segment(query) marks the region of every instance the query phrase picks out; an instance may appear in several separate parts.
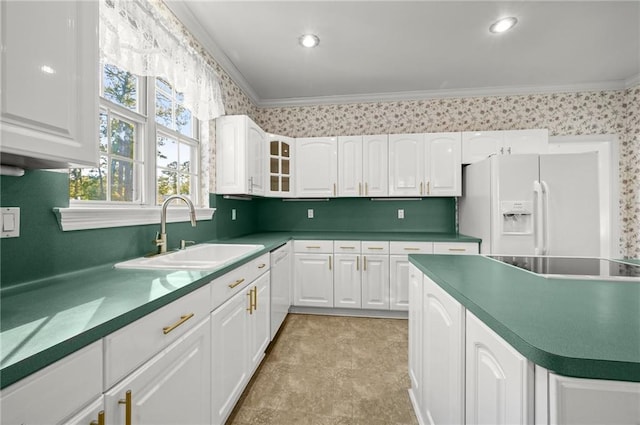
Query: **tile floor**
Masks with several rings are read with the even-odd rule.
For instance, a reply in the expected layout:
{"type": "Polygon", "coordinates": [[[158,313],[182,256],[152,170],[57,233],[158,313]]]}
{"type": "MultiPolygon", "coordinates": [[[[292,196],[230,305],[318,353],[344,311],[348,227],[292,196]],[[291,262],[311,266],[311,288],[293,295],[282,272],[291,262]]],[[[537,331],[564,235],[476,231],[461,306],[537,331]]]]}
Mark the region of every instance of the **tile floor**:
{"type": "Polygon", "coordinates": [[[263,424],[268,425],[412,425],[417,424],[407,392],[410,383],[407,372],[407,321],[398,319],[380,319],[290,314],[269,350],[260,368],[254,376],[228,420],[227,425],[263,424]]]}

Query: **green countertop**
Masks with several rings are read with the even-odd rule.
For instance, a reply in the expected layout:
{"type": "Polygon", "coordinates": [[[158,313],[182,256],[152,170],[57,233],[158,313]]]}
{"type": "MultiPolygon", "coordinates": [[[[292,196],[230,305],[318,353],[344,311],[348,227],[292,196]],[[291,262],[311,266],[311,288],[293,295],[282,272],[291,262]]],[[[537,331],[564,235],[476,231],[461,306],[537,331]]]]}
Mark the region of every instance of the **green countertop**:
{"type": "Polygon", "coordinates": [[[577,377],[640,382],[640,282],[545,278],[479,255],[471,256],[437,255],[410,255],[410,261],[527,358],[533,362],[558,374],[577,377]]]}
{"type": "Polygon", "coordinates": [[[0,294],[0,389],[7,386],[126,325],[206,284],[215,278],[293,239],[356,240],[389,240],[479,242],[480,239],[457,235],[423,233],[301,232],[275,232],[248,235],[228,240],[211,242],[263,244],[264,250],[241,259],[230,265],[215,271],[166,271],[116,269],[111,264],[1,289],[0,294]]]}

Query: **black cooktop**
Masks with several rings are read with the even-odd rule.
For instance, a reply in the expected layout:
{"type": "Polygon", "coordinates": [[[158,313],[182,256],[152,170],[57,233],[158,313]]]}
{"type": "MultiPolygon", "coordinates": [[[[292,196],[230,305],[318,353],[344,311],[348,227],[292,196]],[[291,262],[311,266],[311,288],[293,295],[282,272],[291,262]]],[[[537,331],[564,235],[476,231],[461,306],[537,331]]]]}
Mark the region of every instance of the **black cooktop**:
{"type": "Polygon", "coordinates": [[[597,258],[567,257],[539,256],[523,256],[489,255],[488,257],[493,258],[497,260],[541,275],[558,275],[570,277],[588,276],[605,279],[610,278],[630,278],[633,280],[640,279],[640,265],[623,263],[618,261],[597,258]]]}

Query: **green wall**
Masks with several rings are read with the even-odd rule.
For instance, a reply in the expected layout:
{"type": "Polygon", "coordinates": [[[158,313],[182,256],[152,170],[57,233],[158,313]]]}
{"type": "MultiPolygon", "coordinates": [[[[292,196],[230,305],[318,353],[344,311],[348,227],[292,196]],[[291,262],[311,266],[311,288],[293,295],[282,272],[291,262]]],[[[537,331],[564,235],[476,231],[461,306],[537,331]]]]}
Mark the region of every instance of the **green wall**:
{"type": "MultiPolygon", "coordinates": [[[[65,207],[69,206],[68,193],[68,174],[49,171],[27,171],[23,177],[0,176],[0,206],[5,207],[20,207],[20,237],[0,239],[0,287],[35,280],[103,264],[141,256],[154,250],[152,242],[159,227],[159,216],[158,224],[115,228],[69,231],[65,232],[61,231],[52,209],[56,207],[65,207]]],[[[201,242],[216,238],[215,219],[213,221],[199,221],[196,228],[192,228],[189,222],[167,224],[170,248],[176,248],[181,238],[201,242]]]]}
{"type": "MultiPolygon", "coordinates": [[[[20,237],[0,239],[0,288],[140,256],[155,250],[152,241],[159,228],[159,224],[62,232],[52,208],[68,206],[68,175],[64,173],[34,170],[26,172],[23,177],[0,176],[0,207],[21,207],[20,237]]],[[[368,199],[350,198],[332,199],[328,201],[304,201],[286,202],[280,199],[234,200],[211,194],[209,204],[217,209],[212,221],[199,221],[196,228],[192,228],[188,222],[168,224],[169,249],[176,248],[180,239],[194,240],[199,243],[216,239],[227,239],[250,233],[266,231],[376,231],[455,232],[455,198],[428,198],[417,201],[372,201],[368,199]],[[398,208],[405,209],[405,220],[396,219],[398,208]],[[314,219],[307,219],[307,209],[314,209],[314,219]],[[232,209],[236,209],[236,220],[231,219],[232,209]]]]}

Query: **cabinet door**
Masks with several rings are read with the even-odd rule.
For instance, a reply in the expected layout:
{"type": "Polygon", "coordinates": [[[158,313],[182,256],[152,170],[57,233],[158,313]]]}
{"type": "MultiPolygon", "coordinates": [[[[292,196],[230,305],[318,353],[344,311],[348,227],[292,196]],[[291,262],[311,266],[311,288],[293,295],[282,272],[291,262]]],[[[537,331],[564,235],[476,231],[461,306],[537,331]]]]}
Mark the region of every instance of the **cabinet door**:
{"type": "Polygon", "coordinates": [[[461,175],[462,171],[461,154],[461,133],[435,133],[426,135],[425,164],[425,174],[426,194],[432,196],[461,196],[461,175]]]}
{"type": "Polygon", "coordinates": [[[362,179],[363,163],[363,155],[362,136],[346,136],[344,137],[338,137],[338,196],[343,197],[357,197],[363,195],[363,183],[362,179]]]}
{"type": "Polygon", "coordinates": [[[640,424],[640,382],[627,382],[593,379],[571,378],[550,373],[549,378],[549,421],[550,425],[566,424],[571,425],[626,424],[640,424]]]}
{"type": "Polygon", "coordinates": [[[271,337],[273,339],[288,313],[291,302],[291,285],[292,265],[291,242],[288,242],[286,245],[271,253],[271,313],[271,323],[270,327],[271,337]]]}
{"type": "Polygon", "coordinates": [[[264,165],[265,157],[264,153],[266,141],[266,135],[262,129],[250,119],[247,119],[247,149],[248,185],[249,193],[256,195],[263,196],[266,190],[265,183],[266,174],[264,165]]]}
{"type": "Polygon", "coordinates": [[[294,305],[301,306],[333,307],[333,254],[316,254],[296,253],[294,256],[294,305]]]}
{"type": "Polygon", "coordinates": [[[335,261],[334,274],[334,306],[348,308],[361,308],[361,289],[360,254],[334,254],[335,261]]]}
{"type": "Polygon", "coordinates": [[[401,135],[389,135],[389,196],[421,196],[424,191],[423,183],[424,165],[423,155],[424,149],[424,134],[401,134],[401,135]]]}
{"type": "Polygon", "coordinates": [[[363,255],[362,288],[362,309],[370,309],[389,310],[389,255],[363,255]]]}
{"type": "Polygon", "coordinates": [[[63,422],[63,425],[90,425],[95,421],[96,425],[98,423],[98,419],[101,414],[104,418],[105,413],[104,410],[104,399],[102,395],[100,397],[78,413],[71,418],[63,422]]]}
{"type": "Polygon", "coordinates": [[[217,425],[223,424],[240,396],[249,377],[247,366],[249,362],[249,345],[248,341],[249,325],[249,317],[248,310],[251,300],[250,286],[241,291],[211,314],[212,349],[211,362],[212,396],[212,424],[217,425]]]}
{"type": "Polygon", "coordinates": [[[423,322],[422,318],[423,312],[423,274],[415,265],[409,264],[409,301],[408,324],[408,343],[409,349],[408,354],[409,366],[408,370],[411,383],[411,393],[414,403],[417,405],[421,415],[423,411],[421,404],[422,400],[422,368],[423,358],[422,354],[423,322]]]}
{"type": "Polygon", "coordinates": [[[485,131],[481,132],[462,132],[462,164],[468,164],[482,160],[493,154],[497,154],[504,145],[505,132],[501,131],[485,131]]]}
{"type": "Polygon", "coordinates": [[[424,275],[423,316],[423,343],[422,347],[423,363],[423,372],[422,405],[430,423],[441,424],[464,424],[463,414],[464,410],[464,309],[461,304],[454,299],[428,277],[424,275]]]}
{"type": "Polygon", "coordinates": [[[476,424],[533,424],[533,365],[510,345],[467,310],[466,315],[466,423],[471,425],[476,424]]]}
{"type": "Polygon", "coordinates": [[[252,284],[253,291],[254,303],[249,319],[249,336],[250,363],[247,371],[251,374],[263,359],[265,351],[271,339],[270,326],[270,277],[269,273],[265,273],[252,284]]]}
{"type": "Polygon", "coordinates": [[[388,159],[388,135],[363,136],[363,182],[364,186],[362,196],[382,197],[387,196],[389,192],[388,183],[389,172],[388,159]]]}
{"type": "Polygon", "coordinates": [[[295,150],[296,159],[295,164],[295,172],[296,197],[333,197],[337,196],[337,138],[319,138],[302,138],[296,139],[295,150]]]}
{"type": "Polygon", "coordinates": [[[246,125],[248,118],[244,116],[224,116],[216,118],[216,193],[221,194],[245,194],[249,192],[248,184],[250,176],[247,167],[246,160],[247,156],[246,135],[246,125]]]}
{"type": "Polygon", "coordinates": [[[98,160],[98,2],[72,2],[54,1],[24,2],[0,2],[1,52],[1,130],[3,161],[9,160],[17,165],[30,164],[11,160],[7,154],[36,158],[35,165],[64,168],[70,163],[96,167],[98,160]]]}
{"type": "Polygon", "coordinates": [[[131,409],[131,422],[138,425],[175,424],[205,424],[211,422],[211,335],[210,320],[208,317],[186,334],[146,363],[105,394],[105,419],[108,424],[126,424],[126,410],[131,409]]]}
{"type": "Polygon", "coordinates": [[[409,306],[409,264],[408,256],[404,255],[390,255],[390,310],[408,310],[409,306]]]}
{"type": "Polygon", "coordinates": [[[503,154],[537,154],[546,153],[548,149],[548,130],[544,129],[535,129],[531,130],[516,130],[504,131],[504,149],[503,154]]]}
{"type": "Polygon", "coordinates": [[[291,197],[293,193],[292,175],[293,169],[293,155],[292,148],[294,139],[289,137],[276,135],[268,135],[268,153],[266,156],[266,166],[267,170],[266,177],[266,190],[265,194],[268,196],[281,197],[291,197]]]}

